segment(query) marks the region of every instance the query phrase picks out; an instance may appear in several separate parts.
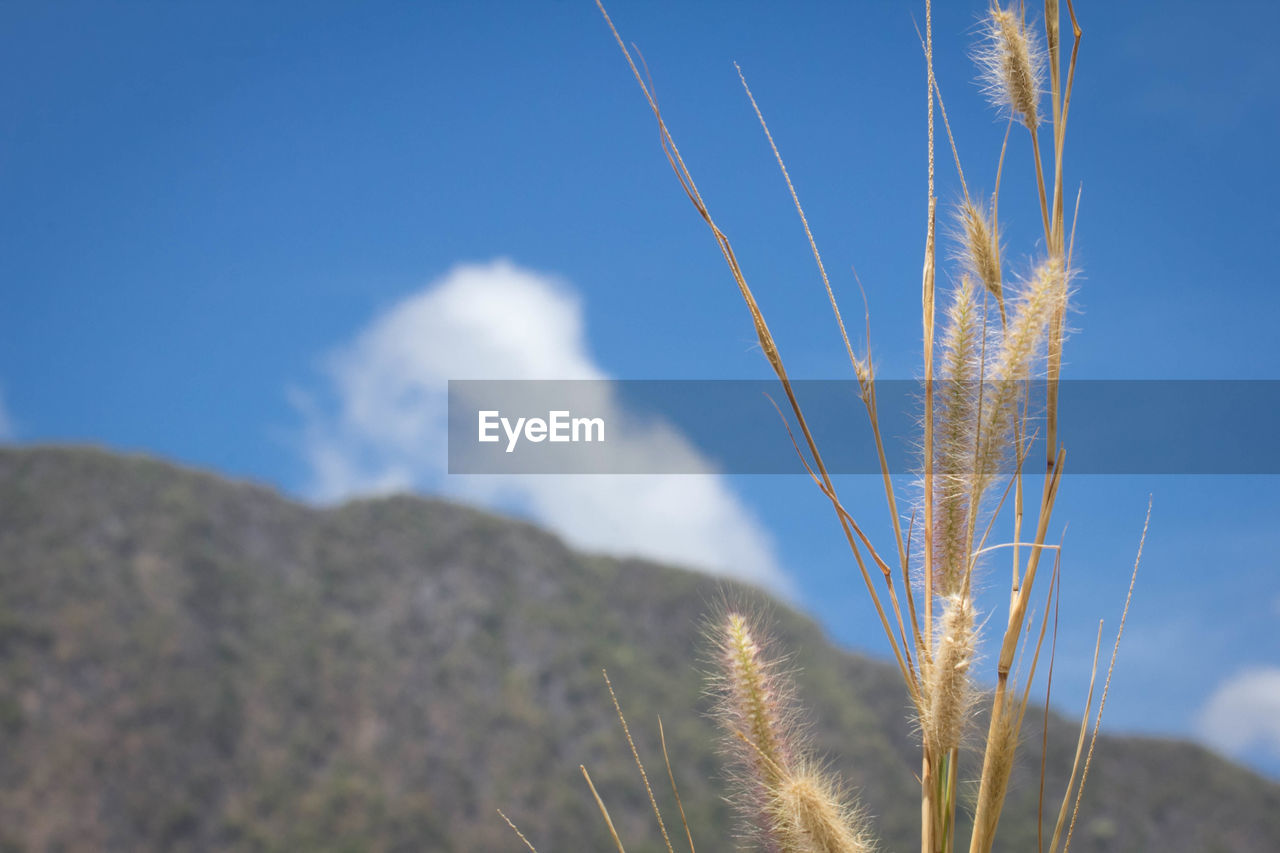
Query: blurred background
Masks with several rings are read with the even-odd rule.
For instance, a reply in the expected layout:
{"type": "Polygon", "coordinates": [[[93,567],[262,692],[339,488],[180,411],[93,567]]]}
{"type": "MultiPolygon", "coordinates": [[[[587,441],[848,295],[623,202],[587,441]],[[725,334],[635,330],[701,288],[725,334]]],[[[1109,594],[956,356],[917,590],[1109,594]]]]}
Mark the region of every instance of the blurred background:
{"type": "MultiPolygon", "coordinates": [[[[444,472],[444,386],[450,378],[762,379],[771,375],[724,262],[664,161],[653,119],[597,9],[590,2],[267,5],[261,3],[0,4],[0,439],[17,446],[74,443],[139,452],[271,486],[302,501],[331,505],[355,496],[413,490],[528,518],[588,550],[661,559],[764,585],[814,616],[839,644],[883,658],[880,631],[830,509],[805,477],[462,478],[444,472]]],[[[919,283],[926,211],[925,83],[916,4],[614,3],[609,8],[624,36],[642,50],[668,123],[717,221],[731,238],[795,378],[851,378],[801,227],[732,64],[740,63],[790,169],[847,318],[861,318],[860,280],[871,312],[871,349],[883,378],[913,379],[920,367],[919,283]]],[[[1280,369],[1274,322],[1280,310],[1273,246],[1280,184],[1270,162],[1280,141],[1276,7],[1262,3],[1081,3],[1083,38],[1068,133],[1066,186],[1082,188],[1075,253],[1080,272],[1065,374],[1072,379],[1272,379],[1280,369]]],[[[1151,527],[1106,716],[1110,730],[1190,737],[1280,777],[1280,583],[1276,583],[1279,503],[1274,476],[1067,476],[1050,540],[1066,529],[1054,704],[1073,715],[1082,707],[1098,619],[1105,619],[1104,657],[1117,624],[1150,497],[1151,527]]],[[[989,194],[1006,123],[983,101],[969,58],[981,9],[936,9],[937,72],[970,187],[989,194]]],[[[1028,271],[1043,248],[1026,133],[1011,133],[1000,204],[1011,274],[1028,271]]],[[[846,504],[882,542],[889,529],[878,477],[846,477],[839,483],[846,504]]],[[[940,205],[960,198],[950,153],[938,149],[940,205]]],[[[993,559],[986,608],[999,621],[1007,564],[993,559]]]]}

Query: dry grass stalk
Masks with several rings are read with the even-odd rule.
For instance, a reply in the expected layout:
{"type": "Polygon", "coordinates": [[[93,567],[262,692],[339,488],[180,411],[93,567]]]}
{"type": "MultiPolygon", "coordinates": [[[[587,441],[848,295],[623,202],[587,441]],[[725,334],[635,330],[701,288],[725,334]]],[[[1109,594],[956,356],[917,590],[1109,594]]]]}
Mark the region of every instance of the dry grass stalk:
{"type": "Polygon", "coordinates": [[[529,841],[516,825],[499,809],[497,811],[499,815],[515,833],[523,844],[533,853],[538,853],[533,844],[529,841]]]}
{"type": "MultiPolygon", "coordinates": [[[[920,516],[918,550],[902,532],[895,489],[880,439],[872,360],[856,354],[795,187],[755,98],[741,79],[796,207],[876,437],[899,563],[895,574],[857,520],[842,505],[784,365],[783,358],[729,240],[714,221],[647,83],[603,7],[596,1],[657,121],[664,152],[685,193],[713,235],[753,322],[762,352],[780,381],[799,439],[784,419],[802,463],[836,514],[918,716],[921,739],[921,853],[951,853],[960,847],[956,820],[961,754],[975,697],[974,656],[978,643],[973,588],[983,553],[1010,546],[1014,560],[1008,610],[1000,642],[969,848],[972,853],[991,851],[1008,788],[1059,575],[1061,548],[1046,543],[1066,456],[1057,436],[1058,388],[1072,265],[1063,207],[1063,150],[1081,30],[1068,0],[1074,40],[1064,80],[1058,1],[1044,3],[1045,47],[1041,47],[1023,6],[989,6],[975,58],[992,100],[1028,130],[1044,236],[1044,256],[1012,295],[1004,277],[997,203],[1009,134],[1001,148],[990,208],[970,195],[933,68],[932,4],[925,0],[924,52],[927,72],[928,194],[921,290],[924,393],[920,516]],[[940,338],[935,327],[937,260],[934,115],[936,98],[961,183],[958,266],[940,338]],[[1029,411],[1027,383],[1043,376],[1045,384],[1045,474],[1038,504],[1029,503],[1024,483],[1029,411]],[[1038,634],[1029,612],[1041,558],[1048,549],[1056,553],[1038,634]],[[987,547],[986,542],[1011,493],[1013,497],[1012,541],[987,547]],[[1052,183],[1046,183],[1038,130],[1052,121],[1052,183]],[[1021,686],[1011,671],[1028,650],[1031,662],[1021,686]],[[995,506],[986,500],[1001,477],[1009,481],[995,506]],[[1032,540],[1022,541],[1026,516],[1035,518],[1032,540]],[[1040,105],[1046,95],[1052,107],[1046,120],[1040,105]],[[1001,465],[1012,458],[1013,474],[1002,474],[1001,465]],[[905,615],[895,575],[901,577],[905,615]]],[[[730,611],[714,630],[719,670],[717,714],[739,771],[739,804],[775,850],[832,852],[869,850],[867,823],[846,806],[838,782],[812,764],[795,728],[792,684],[744,616],[730,611]]],[[[1049,851],[1069,845],[1075,813],[1062,834],[1072,793],[1078,808],[1106,695],[1106,687],[1083,766],[1085,724],[1049,851]]],[[[632,750],[668,847],[667,832],[633,743],[632,750]]],[[[593,785],[592,791],[619,850],[623,848],[593,785]]]]}
{"type": "MultiPolygon", "coordinates": [[[[1118,656],[1119,648],[1130,606],[1150,520],[1151,506],[1150,500],[1148,507],[1125,601],[1102,692],[1079,788],[1077,792],[1067,836],[1064,845],[1064,853],[1068,852],[1078,813],[1085,783],[1087,779],[1099,731],[1111,680],[1118,656]]],[[[1064,797],[1064,804],[1070,791],[1064,797]]]]}
{"type": "Polygon", "coordinates": [[[688,198],[712,233],[749,312],[763,353],[782,385],[789,406],[802,433],[805,447],[824,494],[831,502],[871,600],[874,606],[904,680],[914,695],[917,688],[916,672],[906,659],[907,651],[895,636],[883,603],[864,558],[863,548],[867,549],[872,560],[881,570],[900,631],[904,624],[891,572],[857,522],[846,514],[841,514],[835,488],[799,402],[776,345],[755,296],[746,279],[729,239],[715,223],[667,126],[653,94],[600,0],[596,1],[654,115],[659,129],[661,142],[669,163],[688,198]]]}
{"type": "MultiPolygon", "coordinates": [[[[668,833],[646,772],[637,750],[624,714],[606,670],[602,672],[608,691],[640,775],[665,844],[669,853],[674,853],[668,833]]],[[[674,778],[672,782],[674,787],[674,778]]]]}
{"type": "Polygon", "coordinates": [[[690,853],[697,853],[680,794],[676,783],[669,756],[661,716],[658,721],[660,739],[664,760],[672,790],[680,814],[683,827],[685,831],[690,853]]]}
{"type": "Polygon", "coordinates": [[[580,770],[587,784],[607,827],[609,833],[619,853],[625,853],[625,848],[617,832],[607,808],[594,785],[585,766],[580,765],[580,770]]]}

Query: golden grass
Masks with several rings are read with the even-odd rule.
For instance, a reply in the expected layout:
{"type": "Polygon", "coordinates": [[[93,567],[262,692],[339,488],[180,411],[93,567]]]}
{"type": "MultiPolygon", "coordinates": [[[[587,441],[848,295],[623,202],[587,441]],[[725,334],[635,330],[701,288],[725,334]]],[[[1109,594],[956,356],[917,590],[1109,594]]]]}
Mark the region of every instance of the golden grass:
{"type": "MultiPolygon", "coordinates": [[[[753,322],[762,351],[782,386],[787,416],[778,410],[804,467],[830,504],[851,551],[915,710],[921,743],[920,801],[922,853],[952,853],[962,844],[956,819],[962,748],[972,737],[969,724],[975,702],[990,701],[988,727],[979,744],[982,758],[968,850],[987,853],[994,843],[1051,614],[1056,614],[1061,549],[1046,542],[1067,455],[1057,436],[1058,387],[1073,268],[1063,208],[1063,149],[1081,31],[1070,1],[1066,3],[1074,41],[1063,79],[1059,2],[1044,2],[1043,43],[1023,5],[988,7],[974,59],[992,103],[1027,128],[1043,230],[1042,253],[1025,279],[1011,286],[1004,270],[998,190],[1010,138],[1006,132],[989,206],[970,194],[934,70],[931,0],[926,0],[922,44],[927,72],[928,193],[921,285],[923,380],[921,499],[906,536],[879,429],[875,371],[869,355],[855,351],[807,218],[773,136],[740,68],[740,81],[770,145],[803,227],[876,439],[896,554],[887,559],[841,502],[772,334],[727,235],[717,226],[666,124],[653,91],[600,1],[596,1],[654,115],[664,153],[686,195],[712,233],[753,322]],[[940,337],[936,327],[938,261],[936,231],[935,112],[940,112],[961,185],[954,276],[940,337]],[[1012,552],[1012,578],[1005,618],[978,619],[973,582],[987,554],[1007,548],[1012,552]],[[1031,432],[1028,384],[1042,381],[1045,387],[1043,484],[1038,504],[1029,502],[1024,475],[1031,432]],[[974,681],[979,625],[989,623],[1000,631],[992,691],[985,694],[974,681]],[[1053,569],[1037,626],[1029,607],[1044,552],[1054,551],[1053,569]],[[1046,185],[1039,131],[1051,123],[1052,182],[1046,185]],[[1010,542],[985,544],[1007,508],[1012,516],[1010,542]],[[1029,652],[1029,665],[1020,682],[1013,663],[1029,652]]],[[[847,801],[839,783],[814,760],[795,724],[795,688],[754,622],[730,610],[711,629],[719,667],[716,714],[737,772],[737,801],[745,819],[774,850],[853,853],[872,849],[869,823],[847,801]]],[[[1069,849],[1124,625],[1123,615],[1086,753],[1084,749],[1097,671],[1097,654],[1069,782],[1060,802],[1049,852],[1069,849]]],[[[675,852],[611,684],[609,690],[669,852],[675,852]]],[[[586,770],[582,770],[619,851],[624,848],[586,770]]],[[[1042,742],[1040,820],[1043,825],[1047,724],[1042,742]]],[[[1045,703],[1053,690],[1051,650],[1045,703]]],[[[683,818],[684,812],[667,759],[668,774],[683,818]]]]}

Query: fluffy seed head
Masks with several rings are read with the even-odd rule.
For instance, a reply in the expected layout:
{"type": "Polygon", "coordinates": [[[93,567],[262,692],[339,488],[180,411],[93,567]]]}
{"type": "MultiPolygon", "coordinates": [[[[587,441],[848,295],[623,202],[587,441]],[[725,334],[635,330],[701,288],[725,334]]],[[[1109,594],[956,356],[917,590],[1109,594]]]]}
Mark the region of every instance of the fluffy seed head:
{"type": "Polygon", "coordinates": [[[723,688],[718,710],[721,724],[731,735],[731,742],[739,740],[736,733],[744,735],[750,741],[738,750],[762,779],[770,778],[784,765],[787,756],[784,722],[787,717],[790,691],[777,671],[778,663],[767,658],[744,616],[735,612],[727,614],[719,641],[723,688]]]}
{"type": "Polygon", "coordinates": [[[943,753],[960,746],[974,701],[970,672],[976,641],[973,604],[969,597],[954,593],[946,598],[938,630],[939,642],[932,659],[924,667],[924,710],[921,717],[921,726],[929,747],[943,753]]]}
{"type": "Polygon", "coordinates": [[[981,317],[972,279],[964,274],[947,309],[946,323],[941,341],[942,356],[940,375],[942,382],[936,395],[935,488],[935,512],[932,542],[935,549],[936,581],[942,594],[957,592],[968,555],[968,518],[974,465],[981,317]]]}
{"type": "Polygon", "coordinates": [[[749,830],[767,850],[789,853],[865,853],[874,849],[859,812],[848,804],[838,779],[810,760],[794,716],[794,686],[778,658],[769,655],[769,644],[742,614],[731,611],[715,622],[711,629],[719,671],[713,685],[717,695],[716,718],[728,735],[725,740],[737,772],[735,802],[749,830]]]}
{"type": "Polygon", "coordinates": [[[1006,331],[992,361],[985,389],[976,475],[982,487],[994,475],[1012,435],[1013,419],[1021,392],[1021,383],[1030,377],[1033,364],[1053,317],[1066,308],[1068,291],[1066,277],[1061,261],[1055,258],[1042,262],[1014,302],[1006,331]]]}
{"type": "Polygon", "coordinates": [[[816,769],[806,767],[780,780],[770,804],[771,817],[779,847],[789,853],[869,853],[874,847],[860,814],[846,804],[837,783],[831,776],[816,769]]]}
{"type": "Polygon", "coordinates": [[[781,669],[781,661],[767,652],[768,642],[755,631],[745,616],[732,610],[711,624],[710,633],[714,643],[717,672],[713,677],[711,687],[716,696],[714,715],[725,736],[723,742],[732,769],[734,793],[732,798],[749,835],[760,837],[769,849],[777,849],[770,807],[780,780],[786,776],[794,754],[791,743],[794,738],[794,689],[790,678],[781,669]]]}
{"type": "Polygon", "coordinates": [[[968,271],[975,275],[996,300],[1002,315],[1004,311],[1002,289],[1001,254],[999,242],[998,223],[991,221],[984,207],[967,200],[960,205],[957,214],[963,233],[963,239],[961,243],[960,259],[968,271]]]}
{"type": "Polygon", "coordinates": [[[1019,296],[1009,326],[991,369],[992,379],[1002,381],[1028,378],[1032,360],[1051,319],[1057,311],[1065,307],[1067,292],[1066,279],[1061,261],[1052,257],[1039,265],[1019,296]]]}
{"type": "Polygon", "coordinates": [[[980,849],[990,849],[1007,791],[1019,737],[1015,711],[1006,708],[1005,712],[993,722],[989,734],[990,740],[985,749],[982,775],[983,783],[979,791],[978,801],[974,815],[974,838],[985,840],[980,849]]]}
{"type": "Polygon", "coordinates": [[[1024,11],[1005,8],[993,2],[984,21],[984,40],[975,55],[988,95],[998,108],[1007,108],[1020,117],[1027,128],[1036,129],[1038,118],[1038,100],[1042,85],[1044,60],[1038,41],[1026,22],[1024,11]]]}

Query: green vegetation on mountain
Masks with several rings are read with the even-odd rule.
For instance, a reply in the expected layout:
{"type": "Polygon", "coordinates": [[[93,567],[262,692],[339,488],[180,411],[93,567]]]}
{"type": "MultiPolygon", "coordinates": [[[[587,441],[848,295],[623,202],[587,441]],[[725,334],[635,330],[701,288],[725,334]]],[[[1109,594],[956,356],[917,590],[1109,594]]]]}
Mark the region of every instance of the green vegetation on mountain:
{"type": "MultiPolygon", "coordinates": [[[[605,831],[576,768],[586,763],[632,853],[659,849],[660,840],[599,672],[607,666],[662,804],[671,803],[658,744],[656,716],[661,712],[678,784],[700,851],[730,849],[731,822],[700,673],[702,616],[725,596],[767,608],[784,647],[794,649],[800,690],[812,714],[812,737],[875,815],[887,850],[909,850],[917,831],[915,747],[906,724],[908,708],[896,670],[833,647],[810,620],[760,596],[708,577],[644,562],[582,555],[533,526],[439,501],[399,497],[313,510],[265,490],[143,458],[65,449],[0,449],[0,851],[516,851],[524,848],[494,811],[502,808],[543,852],[609,849],[605,831]]],[[[1280,848],[1280,787],[1188,743],[1113,737],[1101,739],[1073,848],[1080,851],[1272,851],[1280,848]]],[[[998,850],[1034,851],[1039,748],[1021,749],[998,850]]],[[[1050,731],[1049,790],[1060,792],[1074,746],[1075,723],[1054,721],[1050,731]]]]}

